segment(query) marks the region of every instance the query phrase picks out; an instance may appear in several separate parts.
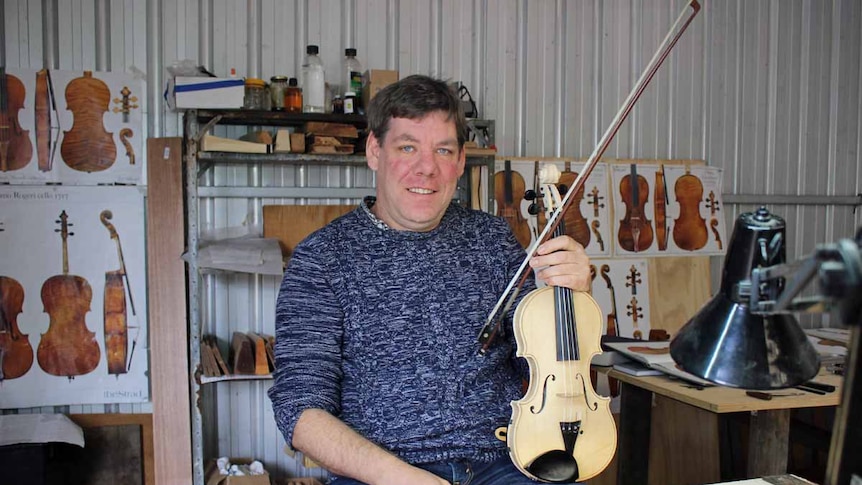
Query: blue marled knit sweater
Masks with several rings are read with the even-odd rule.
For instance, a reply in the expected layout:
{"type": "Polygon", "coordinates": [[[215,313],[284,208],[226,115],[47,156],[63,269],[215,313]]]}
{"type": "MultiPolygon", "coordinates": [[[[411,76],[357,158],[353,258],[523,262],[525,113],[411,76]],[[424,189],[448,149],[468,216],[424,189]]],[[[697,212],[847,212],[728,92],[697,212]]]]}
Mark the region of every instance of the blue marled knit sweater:
{"type": "MultiPolygon", "coordinates": [[[[525,255],[503,219],[451,204],[438,227],[427,233],[390,230],[363,205],[308,237],[295,249],[283,280],[276,307],[276,381],[269,392],[278,425],[289,444],[300,412],[309,408],[320,408],[337,416],[361,434],[413,464],[455,459],[489,461],[506,455],[505,444],[494,437],[495,428],[506,425],[512,412],[508,402],[519,397],[524,366],[515,359],[512,332],[507,330],[485,356],[478,356],[476,338],[488,315],[525,255]]],[[[534,287],[530,279],[520,296],[534,287]]]]}

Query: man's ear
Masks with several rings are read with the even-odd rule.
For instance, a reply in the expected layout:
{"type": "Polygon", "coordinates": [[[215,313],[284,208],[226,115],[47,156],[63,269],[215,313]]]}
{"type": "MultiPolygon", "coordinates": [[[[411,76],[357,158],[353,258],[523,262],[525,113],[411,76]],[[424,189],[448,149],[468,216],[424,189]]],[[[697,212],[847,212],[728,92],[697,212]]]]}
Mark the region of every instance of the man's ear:
{"type": "Polygon", "coordinates": [[[379,164],[379,156],[381,148],[379,141],[373,133],[369,133],[366,142],[366,157],[369,168],[375,172],[378,168],[379,164]]]}
{"type": "Polygon", "coordinates": [[[460,167],[458,177],[460,178],[464,173],[466,165],[466,149],[463,145],[460,149],[459,158],[459,163],[460,167]]]}

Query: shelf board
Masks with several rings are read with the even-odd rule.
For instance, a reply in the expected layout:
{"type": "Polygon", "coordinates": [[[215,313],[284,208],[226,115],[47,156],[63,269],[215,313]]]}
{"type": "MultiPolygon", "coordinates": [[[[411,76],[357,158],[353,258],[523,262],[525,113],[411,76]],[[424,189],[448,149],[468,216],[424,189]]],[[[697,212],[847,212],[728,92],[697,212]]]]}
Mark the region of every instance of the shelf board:
{"type": "Polygon", "coordinates": [[[349,155],[333,154],[307,153],[300,154],[296,153],[280,152],[265,154],[259,153],[213,152],[202,151],[197,154],[200,163],[230,162],[239,163],[255,163],[260,162],[290,164],[316,164],[339,165],[366,165],[366,156],[354,154],[349,155]]]}
{"type": "Polygon", "coordinates": [[[263,110],[248,110],[238,109],[236,110],[192,110],[188,112],[194,112],[199,122],[205,123],[217,116],[222,117],[218,123],[228,125],[256,125],[279,126],[298,126],[308,122],[324,122],[349,124],[364,128],[367,124],[366,116],[355,114],[294,113],[263,110]]]}
{"type": "MultiPolygon", "coordinates": [[[[338,165],[367,165],[365,154],[354,154],[348,155],[313,153],[303,153],[303,154],[283,152],[265,154],[256,153],[202,151],[198,153],[199,163],[256,163],[309,164],[338,165]]],[[[467,159],[467,166],[486,165],[488,160],[493,160],[495,151],[488,149],[468,149],[466,153],[467,159]]]]}
{"type": "Polygon", "coordinates": [[[200,375],[200,384],[214,383],[226,381],[242,381],[265,380],[269,380],[273,379],[272,374],[260,375],[232,374],[228,375],[211,377],[200,375]]]}

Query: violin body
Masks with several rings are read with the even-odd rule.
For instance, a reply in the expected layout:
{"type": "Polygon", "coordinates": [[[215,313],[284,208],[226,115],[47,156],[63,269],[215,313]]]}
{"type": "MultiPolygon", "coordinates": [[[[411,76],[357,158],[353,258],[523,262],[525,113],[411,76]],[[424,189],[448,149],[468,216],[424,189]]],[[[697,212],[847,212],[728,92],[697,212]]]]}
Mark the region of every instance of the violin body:
{"type": "Polygon", "coordinates": [[[532,239],[530,228],[526,220],[521,213],[521,202],[526,189],[525,182],[521,174],[516,171],[511,170],[509,161],[507,161],[505,170],[494,174],[495,197],[497,204],[497,215],[503,217],[509,225],[518,241],[524,248],[528,247],[532,239]]]}
{"type": "Polygon", "coordinates": [[[72,80],[67,86],[65,93],[68,109],[73,112],[74,120],[72,130],[65,132],[61,148],[61,154],[64,161],[71,169],[87,172],[101,171],[112,167],[116,158],[116,148],[113,138],[113,134],[106,131],[103,125],[103,115],[109,109],[110,93],[108,86],[102,81],[92,77],[92,71],[85,71],[83,77],[72,80]]]}
{"type": "Polygon", "coordinates": [[[37,352],[38,363],[46,373],[57,376],[73,377],[91,372],[97,367],[101,353],[94,333],[86,329],[85,314],[91,310],[92,290],[88,282],[80,276],[64,274],[51,277],[42,285],[41,296],[45,311],[51,316],[48,331],[42,335],[37,352]]]}
{"type": "Polygon", "coordinates": [[[602,312],[595,301],[586,293],[573,291],[574,314],[577,319],[576,341],[578,358],[562,357],[558,351],[559,335],[555,310],[555,287],[544,287],[526,295],[516,310],[514,331],[517,344],[517,355],[526,359],[530,370],[530,385],[523,398],[512,402],[512,418],[506,437],[512,461],[524,474],[535,480],[557,483],[568,483],[587,480],[601,473],[612,460],[616,449],[617,433],[609,405],[611,399],[597,395],[590,382],[590,362],[593,356],[601,353],[600,346],[602,312]]]}
{"type": "Polygon", "coordinates": [[[30,370],[34,359],[33,350],[27,335],[22,334],[17,324],[17,315],[22,312],[24,296],[24,289],[17,280],[0,275],[0,383],[5,379],[12,379],[20,377],[30,370]]]}
{"type": "MultiPolygon", "coordinates": [[[[568,210],[563,214],[566,231],[566,234],[570,236],[584,247],[587,247],[591,239],[591,232],[588,224],[580,209],[581,202],[584,197],[584,190],[583,186],[572,196],[574,199],[568,210]]],[[[574,187],[574,183],[579,173],[568,171],[563,171],[558,182],[570,189],[574,187]]]]}
{"type": "Polygon", "coordinates": [[[636,252],[649,248],[653,241],[653,233],[650,220],[646,219],[644,210],[649,194],[649,188],[646,179],[640,175],[636,175],[638,187],[637,191],[638,197],[634,201],[632,175],[625,175],[622,180],[620,186],[620,193],[626,208],[625,216],[620,222],[618,234],[618,241],[621,247],[627,251],[636,252]]]}
{"type": "Polygon", "coordinates": [[[708,233],[705,220],[700,214],[700,203],[703,198],[703,185],[699,178],[687,173],[677,180],[674,187],[676,199],[680,207],[680,216],[674,221],[673,234],[674,241],[679,248],[686,250],[693,251],[704,247],[708,239],[708,233]]]}
{"type": "Polygon", "coordinates": [[[6,172],[20,169],[24,167],[30,162],[33,152],[28,130],[23,130],[18,120],[18,111],[24,108],[25,88],[22,82],[15,76],[6,74],[4,69],[0,69],[0,103],[0,171],[6,172]]]}
{"type": "Polygon", "coordinates": [[[128,347],[127,314],[125,294],[125,287],[122,275],[118,271],[106,272],[106,278],[104,296],[104,327],[105,349],[108,368],[108,373],[115,375],[127,373],[127,351],[128,347]]]}

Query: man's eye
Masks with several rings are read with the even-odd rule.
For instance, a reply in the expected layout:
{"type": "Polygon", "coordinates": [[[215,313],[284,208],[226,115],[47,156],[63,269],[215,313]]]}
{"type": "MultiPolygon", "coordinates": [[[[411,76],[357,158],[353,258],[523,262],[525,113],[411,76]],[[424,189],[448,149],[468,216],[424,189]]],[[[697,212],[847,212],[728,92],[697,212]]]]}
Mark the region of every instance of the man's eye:
{"type": "Polygon", "coordinates": [[[415,147],[408,145],[400,147],[400,151],[407,153],[411,153],[415,151],[415,147]]]}
{"type": "Polygon", "coordinates": [[[447,148],[438,148],[437,152],[441,155],[450,155],[454,152],[451,149],[447,148]]]}

